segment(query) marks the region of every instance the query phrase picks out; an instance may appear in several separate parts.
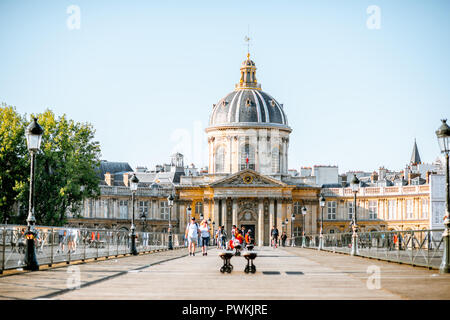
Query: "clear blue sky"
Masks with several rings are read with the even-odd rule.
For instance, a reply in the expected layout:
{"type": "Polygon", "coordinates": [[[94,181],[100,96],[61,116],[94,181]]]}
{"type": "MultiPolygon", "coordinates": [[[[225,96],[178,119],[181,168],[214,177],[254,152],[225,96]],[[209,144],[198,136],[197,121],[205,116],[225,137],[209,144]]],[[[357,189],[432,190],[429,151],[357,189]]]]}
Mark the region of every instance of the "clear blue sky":
{"type": "Polygon", "coordinates": [[[20,113],[37,113],[49,108],[59,115],[65,113],[72,119],[93,124],[102,149],[102,159],[152,167],[158,163],[167,162],[170,154],[179,151],[186,155],[186,164],[207,165],[205,128],[214,103],[232,90],[239,77],[239,69],[247,50],[244,40],[249,24],[252,43],[250,50],[257,67],[257,78],[263,89],[284,105],[292,131],[290,142],[289,167],[336,164],[341,170],[373,170],[382,165],[392,169],[402,169],[409,160],[415,137],[423,161],[431,163],[439,154],[435,133],[441,118],[450,118],[450,1],[383,1],[379,0],[363,1],[129,1],[17,1],[0,0],[0,100],[16,106],[20,113]],[[365,11],[370,4],[381,8],[381,29],[372,30],[365,23],[370,15],[365,11]],[[69,5],[80,7],[80,29],[70,30],[67,26],[69,5]],[[178,137],[188,134],[185,140],[178,137]]]}

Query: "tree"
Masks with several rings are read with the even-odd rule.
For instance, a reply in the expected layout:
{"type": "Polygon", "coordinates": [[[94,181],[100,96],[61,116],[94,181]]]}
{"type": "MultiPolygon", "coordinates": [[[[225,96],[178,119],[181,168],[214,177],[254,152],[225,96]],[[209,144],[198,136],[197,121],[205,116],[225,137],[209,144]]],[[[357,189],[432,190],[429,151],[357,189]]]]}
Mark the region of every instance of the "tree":
{"type": "Polygon", "coordinates": [[[26,156],[27,152],[26,143],[24,136],[25,124],[24,118],[18,114],[15,108],[4,103],[0,107],[0,223],[4,223],[7,221],[14,222],[14,215],[13,208],[18,196],[23,188],[28,176],[27,169],[29,166],[26,156]]]}
{"type": "MultiPolygon", "coordinates": [[[[87,123],[80,123],[67,119],[66,115],[57,118],[51,110],[46,110],[45,112],[36,116],[44,131],[42,138],[41,149],[36,155],[35,180],[35,210],[36,224],[60,226],[67,222],[67,213],[77,214],[84,199],[99,196],[98,171],[100,163],[100,146],[97,141],[93,141],[95,132],[91,124],[87,123]]],[[[19,216],[15,217],[17,223],[24,223],[28,210],[30,155],[27,150],[24,132],[26,127],[31,121],[22,121],[26,118],[18,116],[14,109],[5,111],[2,109],[0,164],[2,171],[10,172],[9,184],[1,183],[1,194],[6,212],[6,204],[10,204],[10,209],[16,201],[21,204],[19,216]],[[3,161],[8,156],[13,160],[3,161]],[[14,133],[4,133],[14,129],[14,133]],[[7,192],[3,193],[4,188],[7,192]]],[[[7,175],[1,174],[2,179],[7,175]]],[[[31,115],[30,120],[35,116],[31,115]]]]}

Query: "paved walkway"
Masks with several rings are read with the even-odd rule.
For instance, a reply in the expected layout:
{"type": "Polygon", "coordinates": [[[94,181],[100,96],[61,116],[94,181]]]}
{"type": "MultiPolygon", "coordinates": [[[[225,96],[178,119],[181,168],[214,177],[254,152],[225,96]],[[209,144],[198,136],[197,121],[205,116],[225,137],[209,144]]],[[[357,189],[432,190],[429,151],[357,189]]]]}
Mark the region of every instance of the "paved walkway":
{"type": "Polygon", "coordinates": [[[216,299],[220,300],[239,299],[411,299],[450,299],[450,275],[440,275],[438,271],[357,257],[301,248],[282,248],[274,249],[266,247],[257,249],[259,255],[255,262],[257,269],[256,274],[244,274],[246,260],[242,257],[233,257],[231,261],[235,270],[230,274],[218,272],[222,262],[216,249],[210,250],[208,256],[202,256],[200,252],[193,256],[188,256],[185,249],[87,263],[29,273],[24,273],[0,277],[0,299],[174,299],[193,300],[216,299]],[[69,289],[77,284],[78,276],[80,280],[80,289],[69,289]],[[370,280],[379,275],[380,282],[370,280]]]}

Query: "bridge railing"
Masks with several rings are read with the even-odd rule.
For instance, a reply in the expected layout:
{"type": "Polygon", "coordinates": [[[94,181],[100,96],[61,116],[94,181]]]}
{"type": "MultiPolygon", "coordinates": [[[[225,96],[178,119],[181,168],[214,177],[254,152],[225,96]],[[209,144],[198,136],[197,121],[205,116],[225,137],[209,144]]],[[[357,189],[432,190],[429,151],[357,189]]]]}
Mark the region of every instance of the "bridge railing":
{"type": "MultiPolygon", "coordinates": [[[[434,229],[430,230],[385,231],[373,232],[358,232],[358,243],[357,252],[359,256],[374,258],[383,260],[433,268],[439,268],[441,263],[444,250],[444,246],[442,236],[444,229],[434,229]]],[[[322,235],[323,243],[323,250],[350,254],[352,247],[352,233],[331,233],[322,235]]],[[[320,234],[314,234],[291,238],[289,243],[298,247],[304,247],[318,249],[321,237],[320,234]]]]}
{"type": "MultiPolygon", "coordinates": [[[[96,259],[104,257],[112,257],[127,254],[131,252],[131,232],[124,230],[119,230],[78,228],[56,227],[36,226],[37,236],[35,240],[35,245],[36,255],[39,265],[51,265],[57,263],[69,262],[79,260],[96,259]]],[[[25,233],[28,226],[18,225],[0,225],[0,274],[4,270],[22,268],[24,267],[24,258],[26,246],[25,233]]],[[[148,252],[153,250],[164,249],[168,249],[169,237],[168,233],[146,232],[136,232],[136,247],[138,252],[148,252]]],[[[184,246],[183,234],[172,234],[172,244],[174,248],[180,247],[184,246]]]]}

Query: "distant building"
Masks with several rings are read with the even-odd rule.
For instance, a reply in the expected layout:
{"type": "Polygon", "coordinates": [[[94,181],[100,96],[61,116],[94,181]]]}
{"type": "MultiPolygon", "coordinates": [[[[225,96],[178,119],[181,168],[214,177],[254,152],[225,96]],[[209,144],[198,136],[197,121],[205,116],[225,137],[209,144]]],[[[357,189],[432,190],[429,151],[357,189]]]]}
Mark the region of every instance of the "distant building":
{"type": "Polygon", "coordinates": [[[281,232],[286,231],[287,235],[314,234],[320,231],[321,210],[318,199],[322,193],[326,199],[324,211],[324,232],[348,232],[355,209],[353,205],[353,194],[349,184],[354,174],[360,179],[360,189],[357,195],[358,224],[363,231],[425,229],[440,226],[443,198],[441,192],[443,188],[440,176],[442,169],[439,162],[430,165],[422,163],[415,141],[410,161],[403,171],[391,171],[383,167],[371,172],[351,171],[340,175],[336,165],[315,165],[311,167],[301,167],[299,171],[288,169],[289,140],[291,131],[283,105],[261,89],[261,85],[256,81],[256,64],[247,56],[240,69],[240,79],[234,90],[219,100],[212,108],[209,124],[206,129],[209,153],[208,167],[197,168],[192,164],[185,167],[182,153],[176,153],[170,157],[170,163],[158,165],[151,170],[141,166],[134,171],[127,163],[101,161],[99,179],[101,194],[99,198],[86,200],[79,216],[70,219],[71,224],[81,226],[130,229],[132,209],[129,179],[134,172],[140,181],[135,204],[135,217],[138,230],[157,231],[166,231],[169,224],[169,210],[167,198],[172,193],[175,199],[171,217],[175,232],[183,232],[190,218],[188,209],[198,219],[210,219],[216,227],[222,224],[229,233],[233,224],[253,230],[257,245],[268,245],[270,241],[270,228],[275,225],[281,232]],[[302,206],[307,208],[304,225],[301,213],[302,206]]]}

